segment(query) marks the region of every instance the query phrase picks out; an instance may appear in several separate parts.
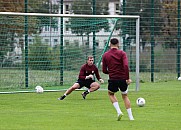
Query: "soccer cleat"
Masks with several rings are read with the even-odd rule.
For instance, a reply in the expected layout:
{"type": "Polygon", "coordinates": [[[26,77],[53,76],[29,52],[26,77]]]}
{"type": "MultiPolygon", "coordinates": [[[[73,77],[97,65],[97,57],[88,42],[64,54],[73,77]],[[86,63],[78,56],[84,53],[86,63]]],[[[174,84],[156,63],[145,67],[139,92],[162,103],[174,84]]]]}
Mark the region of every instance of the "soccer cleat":
{"type": "Polygon", "coordinates": [[[133,116],[131,119],[130,117],[130,120],[134,120],[133,116]]]}
{"type": "Polygon", "coordinates": [[[122,113],[118,114],[117,122],[118,121],[120,121],[122,117],[122,116],[125,114],[122,113]]]}
{"type": "Polygon", "coordinates": [[[64,95],[59,98],[58,99],[58,100],[62,100],[67,96],[64,95]]]}
{"type": "Polygon", "coordinates": [[[85,99],[87,94],[84,92],[80,95],[82,95],[83,99],[85,99]]]}

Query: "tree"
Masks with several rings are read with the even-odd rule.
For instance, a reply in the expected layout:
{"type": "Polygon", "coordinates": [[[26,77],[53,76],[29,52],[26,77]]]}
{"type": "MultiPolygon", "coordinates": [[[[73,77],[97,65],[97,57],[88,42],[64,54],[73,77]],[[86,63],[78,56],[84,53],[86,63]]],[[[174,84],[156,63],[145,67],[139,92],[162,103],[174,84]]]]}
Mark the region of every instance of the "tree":
{"type": "MultiPolygon", "coordinates": [[[[0,27],[1,25],[0,32],[0,61],[1,63],[5,54],[9,51],[13,51],[14,47],[15,37],[19,37],[18,38],[22,37],[25,31],[24,29],[25,21],[25,17],[23,16],[0,16],[0,27]]],[[[43,18],[45,17],[28,17],[28,34],[35,34],[41,32],[42,27],[45,26],[49,26],[56,27],[58,23],[57,20],[49,17],[43,18]]],[[[29,2],[34,4],[28,4],[28,12],[33,12],[33,13],[37,12],[44,13],[57,13],[58,7],[58,5],[52,5],[49,0],[43,0],[39,1],[35,0],[28,0],[29,2]]],[[[0,3],[0,11],[3,12],[25,12],[25,5],[24,0],[1,0],[0,3]]]]}
{"type": "MultiPolygon", "coordinates": [[[[18,21],[19,23],[18,19],[12,19],[15,17],[0,16],[0,40],[1,38],[0,43],[0,62],[4,61],[3,60],[4,54],[5,56],[8,51],[12,51],[13,50],[12,45],[14,42],[14,35],[16,31],[19,31],[20,33],[20,30],[15,30],[14,28],[17,26],[19,26],[18,21]]],[[[7,0],[1,0],[0,3],[0,11],[3,12],[23,12],[24,4],[23,6],[24,0],[19,0],[19,2],[14,2],[14,0],[8,0],[8,3],[7,0]]]]}
{"type": "Polygon", "coordinates": [[[29,57],[28,59],[29,63],[29,67],[34,70],[49,70],[53,69],[51,67],[51,52],[48,45],[41,42],[41,38],[37,36],[36,35],[35,42],[29,46],[29,57]]]}
{"type": "MultiPolygon", "coordinates": [[[[109,28],[109,24],[107,19],[105,19],[99,18],[101,19],[95,18],[71,18],[69,21],[69,25],[71,29],[72,33],[74,33],[78,35],[82,35],[84,34],[88,35],[92,32],[94,31],[97,32],[102,29],[108,30],[109,28]]],[[[93,6],[92,2],[89,1],[91,0],[75,0],[72,5],[72,7],[71,11],[73,14],[77,14],[92,15],[93,13],[93,6]]],[[[96,1],[96,7],[95,11],[98,16],[98,14],[107,15],[108,13],[108,0],[98,0],[100,1],[96,1]]]]}
{"type": "Polygon", "coordinates": [[[178,14],[177,7],[178,4],[177,1],[175,1],[165,0],[164,2],[163,0],[163,4],[162,17],[164,17],[165,18],[162,31],[163,31],[163,37],[164,43],[165,41],[164,47],[169,48],[176,48],[177,46],[177,18],[178,14]]]}
{"type": "MultiPolygon", "coordinates": [[[[53,14],[57,14],[59,9],[58,4],[52,3],[52,0],[44,0],[39,4],[37,4],[37,7],[32,10],[30,8],[29,12],[36,13],[38,12],[39,13],[53,14]]],[[[37,26],[40,34],[42,29],[42,28],[46,26],[50,27],[51,28],[57,28],[58,26],[58,19],[56,18],[50,17],[46,17],[42,16],[40,17],[36,17],[37,19],[37,26]]],[[[34,1],[36,0],[31,0],[34,1]]]]}
{"type": "MultiPolygon", "coordinates": [[[[140,17],[140,38],[142,41],[141,45],[142,44],[144,50],[145,45],[149,40],[150,42],[150,37],[151,33],[150,29],[151,25],[152,9],[152,4],[150,0],[141,0],[141,3],[140,0],[134,0],[134,2],[131,0],[126,0],[125,11],[126,9],[125,14],[128,15],[139,15],[140,17]]],[[[154,3],[154,35],[156,36],[161,34],[162,27],[162,23],[163,21],[161,16],[161,12],[162,6],[160,0],[155,0],[154,3]]],[[[124,23],[128,26],[126,27],[130,27],[132,23],[133,22],[128,22],[130,23],[124,23]]],[[[122,8],[123,10],[123,6],[122,4],[122,8]]],[[[122,26],[125,27],[125,25],[122,26]]],[[[135,32],[132,33],[135,34],[135,32]]],[[[128,34],[131,35],[133,34],[128,34]]]]}

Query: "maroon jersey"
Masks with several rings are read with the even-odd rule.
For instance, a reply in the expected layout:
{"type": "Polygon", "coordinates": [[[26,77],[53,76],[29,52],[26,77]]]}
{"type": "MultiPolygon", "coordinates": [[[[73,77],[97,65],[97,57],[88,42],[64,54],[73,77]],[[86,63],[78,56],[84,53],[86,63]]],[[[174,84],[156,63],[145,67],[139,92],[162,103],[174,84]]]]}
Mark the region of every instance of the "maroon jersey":
{"type": "Polygon", "coordinates": [[[125,52],[121,50],[119,50],[116,48],[112,48],[103,55],[102,62],[103,63],[102,68],[103,73],[108,74],[109,74],[109,79],[112,80],[120,80],[124,79],[125,80],[129,79],[129,70],[127,57],[125,52]]]}
{"type": "Polygon", "coordinates": [[[83,65],[82,65],[80,70],[79,77],[78,78],[82,80],[85,80],[86,76],[90,75],[90,74],[94,75],[95,73],[95,75],[97,79],[97,80],[101,79],[99,74],[98,69],[94,64],[91,66],[90,67],[87,63],[83,65]]]}

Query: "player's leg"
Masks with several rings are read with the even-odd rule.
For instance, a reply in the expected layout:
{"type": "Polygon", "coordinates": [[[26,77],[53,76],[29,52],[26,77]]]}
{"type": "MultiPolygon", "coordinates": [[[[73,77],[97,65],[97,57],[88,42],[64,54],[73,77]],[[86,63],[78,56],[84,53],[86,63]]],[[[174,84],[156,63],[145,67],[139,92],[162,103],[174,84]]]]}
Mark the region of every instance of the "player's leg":
{"type": "Polygon", "coordinates": [[[130,120],[134,120],[132,113],[130,100],[129,99],[127,93],[122,92],[122,98],[124,102],[125,106],[127,110],[128,115],[130,120]]]}
{"type": "Polygon", "coordinates": [[[121,110],[117,99],[115,95],[116,92],[120,90],[118,88],[120,84],[119,80],[108,80],[108,94],[111,101],[113,105],[117,112],[118,116],[117,121],[118,119],[118,121],[122,119],[120,118],[124,115],[123,114],[121,110]]]}
{"type": "Polygon", "coordinates": [[[118,116],[117,121],[118,119],[118,121],[122,119],[120,118],[124,115],[123,114],[119,106],[118,100],[117,99],[114,93],[115,92],[112,92],[108,90],[108,95],[110,99],[110,100],[112,103],[117,112],[118,116]]]}
{"type": "Polygon", "coordinates": [[[110,100],[112,103],[117,102],[118,102],[118,101],[114,93],[115,92],[108,91],[108,95],[110,99],[110,100]]]}
{"type": "Polygon", "coordinates": [[[126,81],[127,80],[120,80],[120,82],[119,89],[120,89],[122,94],[122,98],[124,102],[124,104],[127,110],[128,115],[130,120],[134,120],[132,113],[130,102],[130,101],[127,94],[128,92],[128,87],[129,87],[126,81]]]}
{"type": "Polygon", "coordinates": [[[98,90],[100,88],[100,84],[96,82],[91,82],[89,83],[88,81],[86,85],[85,86],[89,89],[82,93],[83,100],[84,99],[85,99],[88,93],[89,94],[91,92],[98,90]]]}
{"type": "Polygon", "coordinates": [[[64,95],[57,99],[62,100],[73,91],[76,89],[80,88],[80,87],[79,83],[73,83],[75,84],[68,89],[67,90],[64,94],[64,95]]]}
{"type": "Polygon", "coordinates": [[[100,84],[96,82],[94,82],[90,84],[90,89],[89,87],[90,92],[92,92],[98,90],[100,88],[100,84]]]}

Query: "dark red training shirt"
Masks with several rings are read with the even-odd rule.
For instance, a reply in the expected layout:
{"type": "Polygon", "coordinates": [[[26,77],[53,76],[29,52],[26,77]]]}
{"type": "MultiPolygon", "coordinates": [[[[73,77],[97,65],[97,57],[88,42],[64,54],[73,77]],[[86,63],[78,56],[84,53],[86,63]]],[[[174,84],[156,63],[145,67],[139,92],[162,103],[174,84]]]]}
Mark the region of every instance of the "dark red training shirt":
{"type": "Polygon", "coordinates": [[[97,80],[101,79],[99,74],[98,69],[94,64],[91,66],[90,67],[87,63],[83,65],[82,65],[80,70],[79,77],[77,78],[84,80],[85,80],[86,76],[90,75],[90,74],[94,75],[95,73],[95,75],[97,79],[97,80]]]}
{"type": "Polygon", "coordinates": [[[115,49],[117,48],[112,48],[103,55],[102,62],[103,63],[102,68],[103,73],[108,74],[109,74],[109,79],[116,80],[125,79],[125,80],[129,79],[129,73],[128,60],[125,52],[121,50],[115,49]]]}

